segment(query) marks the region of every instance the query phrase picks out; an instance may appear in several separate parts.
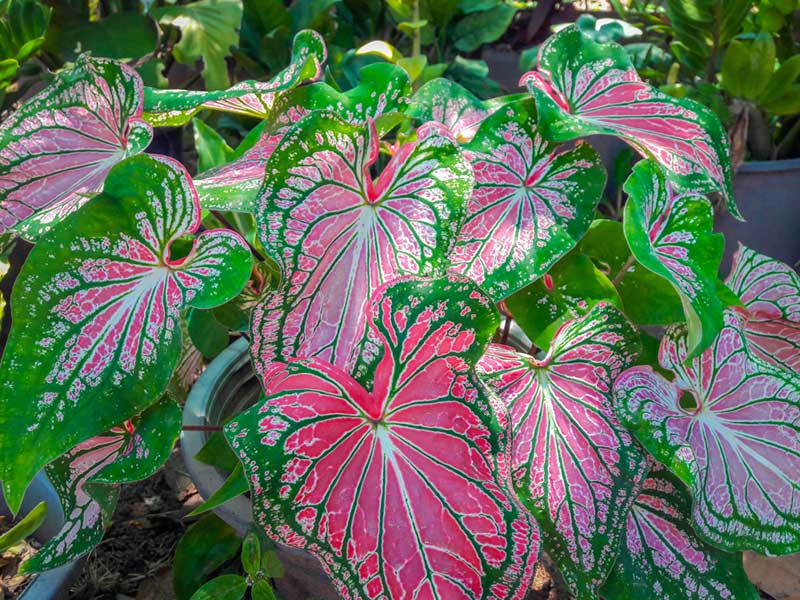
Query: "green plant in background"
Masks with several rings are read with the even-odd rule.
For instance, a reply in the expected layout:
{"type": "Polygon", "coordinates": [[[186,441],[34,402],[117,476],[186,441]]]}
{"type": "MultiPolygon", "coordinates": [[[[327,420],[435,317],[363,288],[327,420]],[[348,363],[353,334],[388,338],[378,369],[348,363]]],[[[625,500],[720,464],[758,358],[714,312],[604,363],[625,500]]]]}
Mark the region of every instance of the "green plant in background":
{"type": "Polygon", "coordinates": [[[37,0],[3,0],[0,4],[0,106],[4,96],[4,92],[14,79],[22,65],[39,51],[45,41],[45,37],[51,17],[52,9],[37,0]]]}
{"type": "Polygon", "coordinates": [[[800,6],[796,0],[668,0],[663,3],[633,3],[629,7],[615,1],[614,6],[620,17],[643,28],[642,39],[626,46],[631,55],[638,54],[637,66],[648,79],[673,96],[694,98],[712,108],[727,127],[732,140],[734,167],[746,159],[765,160],[799,156],[800,112],[800,43],[797,36],[797,10],[800,6]]]}

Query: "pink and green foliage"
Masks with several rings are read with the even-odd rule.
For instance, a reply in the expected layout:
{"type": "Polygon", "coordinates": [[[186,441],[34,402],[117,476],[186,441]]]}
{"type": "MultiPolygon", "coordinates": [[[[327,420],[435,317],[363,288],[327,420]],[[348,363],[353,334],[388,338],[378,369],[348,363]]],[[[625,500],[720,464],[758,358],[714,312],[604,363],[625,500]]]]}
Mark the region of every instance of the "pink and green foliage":
{"type": "Polygon", "coordinates": [[[800,375],[800,277],[791,267],[741,245],[735,254],[732,270],[726,282],[732,292],[738,296],[747,311],[746,335],[749,346],[757,356],[769,362],[792,370],[800,375]]]}
{"type": "Polygon", "coordinates": [[[539,136],[533,101],[522,100],[505,105],[483,121],[473,139],[465,147],[475,175],[475,186],[468,207],[467,219],[460,232],[456,246],[450,256],[455,271],[466,275],[478,283],[496,300],[501,300],[545,274],[550,267],[573,247],[588,228],[605,184],[605,173],[598,155],[588,144],[580,144],[572,150],[559,150],[539,136]]]}
{"type": "Polygon", "coordinates": [[[621,419],[655,457],[679,476],[690,488],[694,501],[692,512],[695,530],[710,543],[729,551],[752,549],[763,553],[782,554],[800,551],[800,484],[796,475],[800,470],[800,375],[761,360],[747,342],[745,319],[737,310],[725,311],[725,324],[714,344],[699,357],[690,360],[684,326],[673,326],[662,341],[659,356],[660,366],[676,375],[672,382],[647,367],[634,367],[622,374],[614,385],[616,407],[621,419]]]}
{"type": "Polygon", "coordinates": [[[492,107],[479,99],[470,92],[458,84],[446,79],[437,78],[423,85],[415,94],[408,109],[407,114],[421,123],[434,122],[441,123],[453,136],[460,143],[469,142],[474,136],[480,125],[492,113],[492,107]]]}
{"type": "Polygon", "coordinates": [[[251,271],[251,255],[242,237],[228,230],[205,231],[185,246],[186,256],[174,256],[179,238],[196,232],[200,224],[200,210],[192,183],[182,166],[170,159],[140,155],[120,163],[109,174],[102,194],[54,227],[32,251],[16,283],[12,299],[13,326],[0,367],[0,427],[1,478],[9,505],[16,511],[29,481],[40,468],[85,439],[99,434],[148,407],[163,394],[181,351],[180,311],[185,307],[212,308],[239,294],[251,271]]]}
{"type": "Polygon", "coordinates": [[[635,598],[657,598],[661,600],[756,600],[759,596],[744,572],[741,554],[723,552],[699,539],[693,530],[688,516],[691,512],[691,497],[684,484],[667,469],[648,456],[648,475],[641,492],[627,517],[627,528],[617,561],[602,592],[602,596],[608,600],[629,600],[635,598]]]}
{"type": "Polygon", "coordinates": [[[144,98],[144,118],[155,126],[179,126],[188,122],[195,114],[204,109],[228,112],[259,118],[270,116],[272,107],[280,96],[304,82],[318,79],[322,75],[324,63],[327,57],[327,51],[323,40],[319,33],[311,30],[299,31],[293,40],[291,63],[268,82],[245,81],[226,90],[214,91],[163,90],[152,88],[146,88],[144,98]]]}
{"type": "Polygon", "coordinates": [[[156,471],[166,461],[179,435],[181,422],[181,410],[172,399],[165,397],[140,415],[112,428],[105,433],[81,442],[64,455],[49,464],[45,469],[61,500],[65,523],[60,531],[22,565],[21,572],[36,572],[54,568],[85,554],[100,542],[116,505],[119,484],[144,479],[156,471]]]}
{"type": "Polygon", "coordinates": [[[332,111],[352,124],[364,124],[371,119],[391,125],[405,107],[410,90],[408,75],[402,68],[389,64],[373,64],[364,68],[361,73],[362,83],[347,92],[340,92],[323,82],[315,83],[297,88],[281,96],[276,102],[258,141],[234,160],[226,164],[202,173],[195,182],[202,208],[239,211],[255,213],[258,191],[262,185],[267,161],[289,128],[311,111],[332,111]]]}
{"type": "Polygon", "coordinates": [[[731,212],[738,215],[732,199],[730,153],[726,132],[711,110],[691,100],[674,98],[643,82],[637,73],[626,50],[615,44],[599,44],[582,34],[577,26],[572,25],[561,30],[544,43],[539,53],[537,69],[524,75],[522,80],[536,99],[542,134],[553,141],[568,141],[582,136],[600,134],[613,135],[622,138],[646,157],[652,157],[667,170],[676,188],[699,193],[718,191],[728,198],[731,212]]]}
{"type": "Polygon", "coordinates": [[[319,357],[360,378],[370,376],[378,346],[373,342],[367,343],[367,312],[370,295],[381,285],[401,275],[433,275],[442,273],[464,217],[473,182],[470,166],[453,141],[434,123],[417,130],[418,141],[401,146],[375,181],[368,171],[378,158],[379,141],[373,124],[352,125],[327,112],[315,112],[305,117],[288,132],[268,162],[265,184],[260,192],[257,219],[262,244],[282,268],[283,284],[253,311],[252,352],[258,372],[263,376],[271,363],[295,357],[319,357]]]}
{"type": "Polygon", "coordinates": [[[611,397],[612,383],[619,373],[632,364],[638,353],[638,335],[619,310],[607,304],[598,304],[583,317],[566,322],[556,334],[545,358],[537,359],[504,346],[492,345],[477,365],[479,376],[500,399],[508,414],[511,434],[511,472],[515,489],[520,499],[536,518],[542,530],[544,548],[555,562],[573,593],[580,598],[595,597],[615,561],[627,514],[641,488],[646,468],[644,455],[614,415],[611,397]]]}
{"type": "Polygon", "coordinates": [[[690,356],[696,356],[712,344],[723,325],[723,305],[717,295],[717,273],[722,255],[724,240],[722,235],[713,233],[713,210],[709,200],[695,193],[679,193],[655,161],[644,160],[636,164],[624,187],[628,197],[624,213],[624,230],[631,252],[640,264],[668,281],[676,290],[681,298],[688,327],[688,347],[690,356]]]}
{"type": "Polygon", "coordinates": [[[442,279],[400,278],[375,291],[370,308],[371,326],[383,349],[370,392],[342,370],[317,357],[274,365],[265,376],[265,396],[260,403],[237,417],[225,429],[226,436],[244,465],[253,498],[255,520],[272,539],[313,552],[329,572],[343,598],[445,598],[449,600],[523,598],[531,581],[539,544],[536,524],[515,502],[501,465],[507,461],[507,440],[473,371],[500,319],[487,296],[468,280],[452,275],[442,279]]]}
{"type": "Polygon", "coordinates": [[[90,197],[101,190],[106,176],[112,167],[126,157],[141,152],[151,141],[151,128],[141,119],[143,87],[139,75],[129,67],[118,62],[81,55],[72,69],[59,73],[51,84],[24,104],[0,124],[0,233],[10,229],[18,232],[28,239],[35,240],[53,225],[85,203],[90,197]]]}

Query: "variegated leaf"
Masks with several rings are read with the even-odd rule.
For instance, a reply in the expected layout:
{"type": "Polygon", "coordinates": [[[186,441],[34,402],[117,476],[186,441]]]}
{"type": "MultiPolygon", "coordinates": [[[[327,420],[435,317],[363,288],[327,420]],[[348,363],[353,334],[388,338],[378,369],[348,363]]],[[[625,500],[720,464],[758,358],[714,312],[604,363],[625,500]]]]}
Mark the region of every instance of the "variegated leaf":
{"type": "Polygon", "coordinates": [[[577,26],[572,25],[561,30],[546,41],[541,47],[536,71],[529,72],[521,79],[536,99],[542,133],[548,139],[561,142],[588,135],[603,134],[619,136],[644,155],[652,157],[667,169],[673,182],[681,189],[699,192],[719,191],[728,198],[730,212],[739,216],[732,198],[730,154],[727,136],[720,122],[711,110],[689,99],[676,99],[654,88],[640,79],[626,50],[617,44],[599,44],[584,35],[577,26]]]}
{"type": "Polygon", "coordinates": [[[323,65],[327,57],[327,50],[320,34],[312,30],[304,30],[297,34],[293,42],[291,62],[287,67],[268,82],[245,81],[226,90],[212,91],[164,90],[146,87],[144,97],[144,118],[155,126],[179,126],[185,124],[199,111],[205,109],[228,112],[265,119],[271,112],[272,107],[280,95],[309,80],[316,80],[322,75],[323,65]]]}
{"type": "Polygon", "coordinates": [[[758,358],[747,345],[744,318],[737,310],[725,311],[725,325],[714,344],[699,357],[689,360],[684,327],[673,326],[662,341],[659,356],[660,366],[675,373],[675,381],[669,381],[649,367],[633,367],[619,377],[614,386],[616,407],[621,419],[650,451],[688,485],[694,498],[693,515],[695,530],[712,544],[729,551],[749,549],[773,555],[800,551],[800,433],[800,377],[789,371],[774,366],[758,358]]]}
{"type": "Polygon", "coordinates": [[[128,482],[146,478],[160,468],[168,457],[180,432],[182,411],[171,398],[166,397],[139,416],[75,446],[65,455],[57,459],[46,467],[46,472],[61,500],[65,521],[60,531],[22,565],[20,572],[38,572],[61,566],[88,552],[100,542],[116,505],[118,490],[115,485],[100,485],[128,482]]]}
{"type": "Polygon", "coordinates": [[[732,292],[738,296],[747,310],[746,336],[751,349],[762,359],[800,374],[800,277],[791,267],[744,246],[740,245],[734,256],[733,268],[726,282],[732,292]]]}
{"type": "Polygon", "coordinates": [[[441,123],[453,136],[460,143],[468,142],[473,138],[480,125],[490,114],[490,109],[479,99],[463,87],[449,79],[437,78],[422,86],[414,95],[408,110],[409,115],[421,123],[434,122],[441,123]]]}
{"type": "Polygon", "coordinates": [[[126,65],[114,61],[81,55],[71,69],[60,72],[49,86],[26,102],[0,124],[0,233],[11,228],[31,240],[35,240],[57,222],[82,205],[101,188],[109,170],[125,157],[139,153],[148,145],[151,138],[151,128],[141,120],[143,86],[139,75],[126,65]]]}
{"type": "Polygon", "coordinates": [[[15,285],[12,306],[13,325],[0,369],[0,456],[0,472],[9,505],[16,511],[26,486],[39,469],[80,442],[102,432],[148,407],[163,394],[181,352],[180,312],[184,307],[211,308],[237,295],[249,277],[252,257],[243,239],[228,230],[205,231],[194,239],[187,256],[173,258],[171,247],[177,239],[197,231],[200,224],[200,210],[193,186],[183,167],[171,159],[141,155],[122,162],[109,173],[103,193],[59,224],[33,249],[15,285]]]}
{"type": "Polygon", "coordinates": [[[472,370],[500,320],[489,299],[470,281],[454,275],[442,279],[399,278],[376,291],[371,304],[371,327],[386,351],[376,369],[374,387],[369,392],[345,372],[319,358],[298,359],[272,367],[266,381],[266,396],[258,405],[233,419],[224,431],[249,477],[255,520],[273,540],[310,551],[318,557],[344,598],[437,598],[441,600],[523,598],[531,581],[539,544],[536,523],[517,505],[497,463],[505,463],[504,429],[498,424],[472,370]]]}
{"type": "Polygon", "coordinates": [[[195,181],[203,208],[249,212],[256,212],[257,193],[263,182],[266,163],[288,128],[311,111],[332,111],[349,122],[356,124],[366,123],[368,119],[377,119],[401,112],[405,106],[411,87],[406,73],[402,68],[389,64],[377,63],[363,68],[360,73],[362,81],[357,87],[343,93],[322,82],[299,87],[280,97],[274,105],[263,134],[257,143],[240,157],[229,163],[202,173],[195,181]]]}
{"type": "Polygon", "coordinates": [[[450,257],[455,271],[467,275],[482,286],[496,300],[501,300],[537,279],[576,244],[591,223],[595,207],[605,187],[605,172],[598,154],[586,143],[569,150],[560,150],[541,138],[537,129],[535,108],[529,99],[505,105],[484,120],[472,141],[465,146],[475,174],[475,186],[468,208],[467,219],[459,234],[457,244],[450,257]]]}
{"type": "Polygon", "coordinates": [[[657,598],[661,600],[757,600],[759,596],[742,568],[742,555],[724,552],[700,540],[691,527],[691,498],[683,483],[658,462],[648,457],[649,475],[627,518],[627,529],[618,559],[602,591],[602,596],[607,600],[629,600],[637,598],[657,598]]]}
{"type": "Polygon", "coordinates": [[[282,267],[284,282],[252,314],[252,350],[257,370],[263,374],[271,363],[295,356],[321,358],[359,377],[372,374],[365,364],[373,362],[378,348],[373,342],[362,346],[367,334],[367,309],[370,296],[380,285],[403,274],[426,275],[441,273],[447,268],[447,252],[453,247],[473,184],[471,169],[454,142],[434,124],[419,129],[417,142],[402,145],[374,182],[368,171],[378,157],[378,139],[373,126],[349,124],[328,112],[313,112],[293,127],[268,161],[266,182],[260,193],[257,217],[262,244],[282,267]]]}
{"type": "Polygon", "coordinates": [[[566,322],[554,337],[549,351],[543,359],[537,359],[504,346],[492,345],[478,364],[478,375],[500,399],[506,408],[511,428],[511,472],[518,497],[537,519],[542,530],[544,547],[556,564],[573,593],[580,598],[597,597],[597,592],[615,561],[627,514],[641,487],[646,471],[645,458],[614,413],[611,398],[612,383],[616,376],[635,360],[639,346],[637,334],[619,310],[610,305],[599,304],[581,318],[566,322]]]}
{"type": "Polygon", "coordinates": [[[692,193],[679,193],[655,161],[639,161],[623,187],[628,197],[624,213],[624,231],[631,251],[639,263],[671,283],[680,296],[688,325],[688,347],[690,356],[696,356],[712,344],[723,325],[723,305],[717,295],[717,273],[723,252],[724,240],[722,234],[713,234],[713,208],[705,197],[692,193]]]}

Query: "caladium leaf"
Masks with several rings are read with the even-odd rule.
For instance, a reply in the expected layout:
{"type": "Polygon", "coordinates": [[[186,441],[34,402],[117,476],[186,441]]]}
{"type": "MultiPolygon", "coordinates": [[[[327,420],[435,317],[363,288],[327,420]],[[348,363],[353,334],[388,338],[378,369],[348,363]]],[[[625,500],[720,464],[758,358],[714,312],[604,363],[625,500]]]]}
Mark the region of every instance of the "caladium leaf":
{"type": "Polygon", "coordinates": [[[800,377],[789,371],[772,365],[758,358],[747,345],[744,317],[737,311],[729,308],[725,313],[725,325],[715,343],[699,357],[689,360],[684,326],[673,326],[662,341],[659,356],[660,366],[675,373],[674,381],[668,380],[648,367],[634,367],[622,374],[614,384],[616,408],[621,419],[656,458],[668,467],[688,485],[694,498],[693,515],[695,531],[711,543],[728,551],[750,549],[771,555],[800,551],[800,483],[796,477],[800,467],[800,377]]]}
{"type": "Polygon", "coordinates": [[[742,245],[734,255],[732,270],[726,282],[733,293],[739,297],[747,311],[746,333],[749,345],[756,355],[769,362],[793,370],[800,375],[800,277],[791,267],[742,245]]]}
{"type": "Polygon", "coordinates": [[[95,193],[99,192],[110,169],[126,157],[139,153],[148,145],[151,138],[151,128],[141,120],[143,87],[140,77],[134,70],[118,62],[81,55],[72,69],[60,72],[49,86],[26,102],[0,124],[0,234],[11,227],[30,240],[35,240],[51,226],[82,205],[95,193]]]}
{"type": "Polygon", "coordinates": [[[22,565],[20,572],[37,572],[54,568],[71,561],[87,552],[99,543],[113,514],[118,494],[117,486],[104,484],[122,483],[144,479],[159,469],[169,456],[181,429],[180,408],[171,398],[165,397],[141,415],[112,428],[108,432],[79,443],[66,454],[47,465],[46,472],[61,500],[65,521],[60,531],[22,565]]]}
{"type": "Polygon", "coordinates": [[[713,210],[707,198],[691,193],[678,193],[655,161],[639,161],[623,187],[629,197],[624,210],[624,230],[631,252],[640,264],[670,282],[680,296],[688,325],[688,344],[690,357],[698,355],[712,343],[722,327],[723,305],[717,295],[717,274],[725,241],[722,235],[713,233],[713,210]]]}
{"type": "Polygon", "coordinates": [[[225,426],[225,434],[249,474],[255,521],[273,540],[310,551],[318,557],[344,598],[439,598],[444,600],[524,597],[538,552],[538,531],[535,523],[515,502],[502,472],[504,434],[472,370],[500,321],[491,301],[470,281],[453,275],[435,281],[410,277],[395,280],[376,291],[371,304],[371,327],[385,349],[370,392],[342,370],[319,358],[299,359],[272,368],[265,385],[266,398],[225,426]]]}
{"type": "Polygon", "coordinates": [[[210,91],[163,90],[146,87],[144,97],[145,119],[156,126],[179,126],[185,124],[200,110],[207,109],[235,113],[260,118],[264,118],[270,114],[272,106],[280,95],[308,80],[314,80],[320,77],[327,54],[324,42],[319,33],[309,30],[298,32],[294,39],[291,62],[287,67],[268,82],[246,81],[225,90],[210,91]]]}
{"type": "Polygon", "coordinates": [[[321,82],[299,87],[280,97],[274,105],[263,134],[257,143],[236,160],[205,172],[195,181],[201,203],[204,208],[255,213],[257,193],[263,182],[267,160],[290,127],[311,111],[332,111],[352,124],[366,123],[368,119],[379,119],[404,111],[411,84],[405,71],[396,65],[378,63],[363,68],[360,73],[362,81],[358,86],[344,93],[339,92],[327,84],[321,82]]]}
{"type": "Polygon", "coordinates": [[[263,374],[271,362],[296,356],[319,357],[359,377],[372,373],[365,365],[375,361],[375,344],[362,345],[367,335],[367,308],[371,294],[382,284],[404,274],[434,275],[447,269],[447,253],[454,243],[473,184],[471,168],[454,142],[435,123],[418,129],[418,141],[401,147],[374,182],[368,172],[378,156],[378,140],[374,127],[348,124],[329,112],[313,112],[293,127],[270,158],[264,186],[260,192],[257,218],[262,244],[282,267],[283,284],[252,312],[252,349],[257,371],[263,374]]]}
{"type": "Polygon", "coordinates": [[[619,310],[610,305],[600,304],[579,319],[568,321],[554,336],[549,352],[540,360],[499,345],[492,345],[478,364],[478,375],[505,404],[511,428],[511,472],[518,497],[537,519],[542,530],[544,548],[555,562],[573,593],[580,598],[594,597],[615,561],[628,510],[638,494],[646,472],[645,456],[614,414],[611,395],[612,382],[618,374],[635,360],[639,346],[637,334],[619,310]]]}
{"type": "Polygon", "coordinates": [[[490,110],[483,102],[462,86],[449,79],[437,78],[422,86],[413,97],[407,113],[421,123],[438,122],[445,126],[452,134],[456,140],[463,143],[472,139],[483,121],[490,115],[490,110]]]}
{"type": "Polygon", "coordinates": [[[548,139],[561,142],[588,135],[605,134],[620,137],[645,156],[654,158],[667,170],[675,185],[681,189],[700,192],[718,191],[728,198],[730,213],[740,216],[733,202],[729,146],[725,130],[711,110],[689,99],[676,99],[654,88],[640,79],[626,50],[617,44],[598,44],[583,34],[577,26],[572,25],[551,36],[541,47],[536,71],[532,71],[523,76],[521,83],[526,85],[536,99],[542,133],[548,139]]]}
{"type": "Polygon", "coordinates": [[[699,539],[691,527],[691,498],[683,483],[661,464],[648,456],[649,475],[627,518],[627,529],[618,559],[602,591],[602,596],[607,600],[624,600],[653,597],[663,600],[757,600],[759,596],[742,568],[742,556],[721,551],[699,539]]]}
{"type": "Polygon", "coordinates": [[[605,172],[598,154],[587,143],[570,150],[558,150],[539,135],[533,102],[525,100],[504,106],[484,121],[472,141],[466,147],[475,175],[475,186],[468,208],[467,219],[459,234],[457,244],[450,257],[455,271],[467,275],[481,285],[496,300],[501,300],[537,279],[574,246],[590,225],[595,207],[605,187],[605,172]]]}
{"type": "Polygon", "coordinates": [[[16,511],[26,486],[39,469],[80,442],[145,409],[163,394],[181,352],[180,310],[186,307],[209,308],[223,303],[240,292],[250,275],[251,255],[244,241],[233,231],[208,230],[196,237],[187,257],[171,257],[172,242],[199,229],[200,207],[186,170],[170,158],[140,155],[120,163],[109,173],[103,193],[53,229],[31,253],[15,285],[12,306],[13,325],[0,368],[0,453],[4,456],[0,470],[8,504],[16,511]]]}

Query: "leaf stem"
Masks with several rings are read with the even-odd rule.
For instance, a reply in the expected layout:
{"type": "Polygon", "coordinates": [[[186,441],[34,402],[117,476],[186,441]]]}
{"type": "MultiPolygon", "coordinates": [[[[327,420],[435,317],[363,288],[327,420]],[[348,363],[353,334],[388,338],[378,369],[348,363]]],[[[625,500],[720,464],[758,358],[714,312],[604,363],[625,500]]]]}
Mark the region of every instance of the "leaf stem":
{"type": "Polygon", "coordinates": [[[615,288],[620,283],[624,276],[635,262],[635,257],[631,254],[628,258],[624,264],[612,280],[612,284],[615,288]]]}
{"type": "Polygon", "coordinates": [[[415,25],[414,34],[412,40],[412,57],[416,58],[421,55],[421,28],[418,27],[418,23],[420,19],[420,9],[419,4],[420,0],[413,0],[413,14],[412,18],[415,25]]]}

